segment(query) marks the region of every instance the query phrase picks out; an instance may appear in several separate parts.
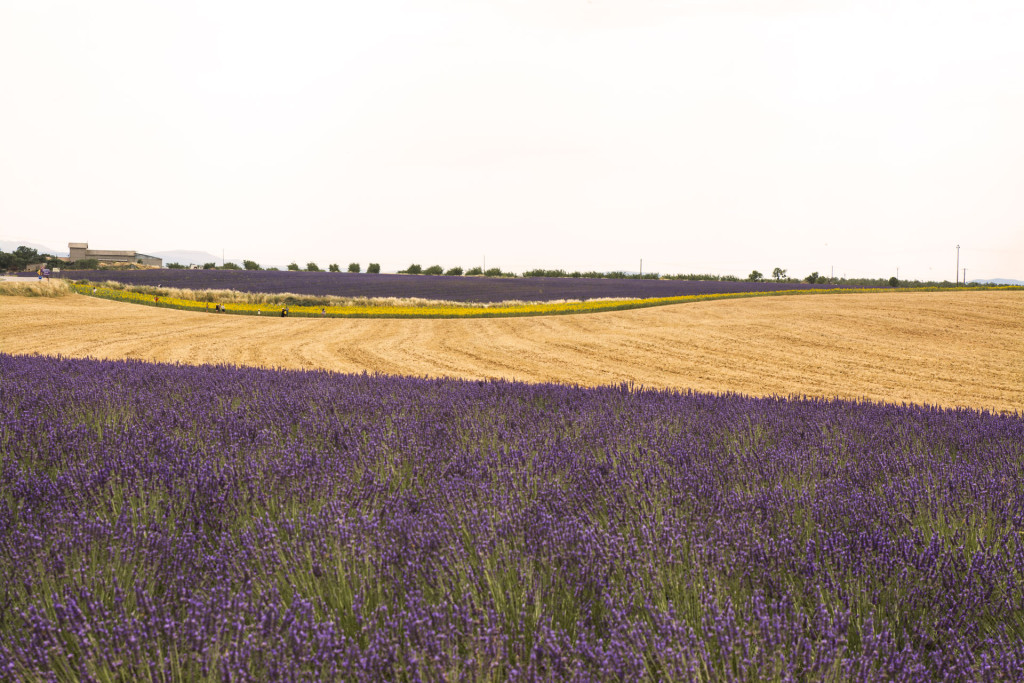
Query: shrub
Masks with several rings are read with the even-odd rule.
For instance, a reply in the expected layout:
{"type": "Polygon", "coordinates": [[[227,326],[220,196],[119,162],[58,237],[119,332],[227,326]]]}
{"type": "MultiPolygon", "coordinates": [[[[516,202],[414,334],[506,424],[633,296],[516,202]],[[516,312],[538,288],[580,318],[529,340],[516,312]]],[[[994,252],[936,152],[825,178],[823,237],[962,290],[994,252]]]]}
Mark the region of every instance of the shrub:
{"type": "Polygon", "coordinates": [[[465,275],[470,276],[479,275],[483,275],[483,270],[479,267],[473,267],[466,271],[465,275]]]}
{"type": "Polygon", "coordinates": [[[245,270],[262,270],[261,266],[257,262],[250,260],[244,260],[243,265],[245,270]]]}
{"type": "Polygon", "coordinates": [[[380,273],[380,265],[377,263],[370,263],[367,269],[367,273],[371,273],[375,274],[380,273]]]}
{"type": "Polygon", "coordinates": [[[457,266],[447,270],[444,274],[448,276],[459,276],[463,275],[463,269],[457,266]]]}
{"type": "Polygon", "coordinates": [[[353,262],[348,265],[348,273],[361,273],[361,267],[359,263],[353,262]]]}
{"type": "Polygon", "coordinates": [[[171,269],[185,269],[185,266],[179,263],[175,262],[171,262],[166,265],[166,268],[171,269]]]}
{"type": "Polygon", "coordinates": [[[899,282],[898,278],[894,276],[889,279],[888,283],[890,287],[898,287],[900,283],[899,282]]]}
{"type": "Polygon", "coordinates": [[[523,272],[523,277],[568,277],[567,273],[563,270],[556,270],[535,269],[523,272]]]}
{"type": "Polygon", "coordinates": [[[443,268],[439,265],[433,265],[423,271],[424,274],[431,275],[440,275],[444,272],[443,268]]]}
{"type": "Polygon", "coordinates": [[[814,284],[818,281],[819,273],[815,271],[811,273],[811,274],[804,278],[804,281],[809,284],[814,284]]]}
{"type": "Polygon", "coordinates": [[[421,274],[422,270],[421,266],[417,264],[411,264],[407,269],[398,272],[408,274],[421,274]]]}
{"type": "Polygon", "coordinates": [[[299,267],[296,262],[295,264],[294,262],[287,265],[287,269],[290,271],[299,271],[299,267]]]}
{"type": "Polygon", "coordinates": [[[241,267],[236,264],[232,262],[225,262],[221,267],[222,269],[233,270],[241,270],[241,267]]]}
{"type": "Polygon", "coordinates": [[[817,284],[825,284],[829,282],[829,278],[823,275],[819,275],[816,281],[817,284]]]}
{"type": "Polygon", "coordinates": [[[215,262],[209,262],[203,264],[203,269],[214,269],[217,267],[216,266],[215,262]]]}
{"type": "Polygon", "coordinates": [[[310,272],[316,272],[321,271],[319,267],[316,263],[312,262],[308,262],[310,263],[307,263],[306,270],[310,272]]]}
{"type": "Polygon", "coordinates": [[[333,263],[328,266],[328,271],[331,272],[340,272],[340,267],[337,263],[333,263]]]}
{"type": "Polygon", "coordinates": [[[488,277],[499,277],[503,275],[503,274],[500,268],[491,268],[484,271],[484,275],[488,277]]]}

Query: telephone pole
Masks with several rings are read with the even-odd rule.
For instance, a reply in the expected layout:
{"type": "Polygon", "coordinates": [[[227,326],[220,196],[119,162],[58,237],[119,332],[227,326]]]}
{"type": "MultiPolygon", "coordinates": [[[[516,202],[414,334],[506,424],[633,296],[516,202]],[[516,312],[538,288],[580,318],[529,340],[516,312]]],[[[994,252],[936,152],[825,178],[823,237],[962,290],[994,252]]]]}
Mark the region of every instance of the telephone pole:
{"type": "Polygon", "coordinates": [[[959,284],[959,276],[960,272],[959,261],[959,254],[960,246],[959,243],[956,247],[957,251],[957,270],[956,268],[957,283],[955,284],[959,284]]]}

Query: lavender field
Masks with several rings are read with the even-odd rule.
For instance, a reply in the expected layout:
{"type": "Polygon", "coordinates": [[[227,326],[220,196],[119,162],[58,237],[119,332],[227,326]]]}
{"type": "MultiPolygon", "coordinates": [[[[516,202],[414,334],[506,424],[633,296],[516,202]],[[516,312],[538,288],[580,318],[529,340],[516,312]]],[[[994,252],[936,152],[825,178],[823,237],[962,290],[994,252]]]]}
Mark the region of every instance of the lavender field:
{"type": "Polygon", "coordinates": [[[401,378],[0,355],[0,677],[10,680],[573,680],[1024,681],[1024,416],[824,400],[779,400],[656,391],[401,378]]]}
{"type": "Polygon", "coordinates": [[[66,271],[65,277],[100,282],[110,280],[132,285],[143,285],[195,289],[228,289],[246,292],[282,293],[318,296],[420,298],[464,302],[487,303],[509,300],[544,301],[568,299],[619,298],[649,298],[704,294],[760,292],[801,289],[830,289],[833,285],[810,285],[797,283],[563,278],[498,278],[385,274],[360,274],[319,272],[161,269],[133,271],[66,271]]]}

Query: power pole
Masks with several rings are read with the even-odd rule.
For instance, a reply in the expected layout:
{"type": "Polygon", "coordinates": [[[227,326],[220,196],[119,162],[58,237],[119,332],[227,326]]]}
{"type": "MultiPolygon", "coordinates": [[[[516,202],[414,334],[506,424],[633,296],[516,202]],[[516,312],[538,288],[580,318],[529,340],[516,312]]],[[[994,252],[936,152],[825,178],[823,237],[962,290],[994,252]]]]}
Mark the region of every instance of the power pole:
{"type": "Polygon", "coordinates": [[[956,268],[957,283],[955,284],[959,284],[959,276],[960,272],[959,261],[959,254],[960,246],[959,243],[956,247],[957,251],[957,270],[956,268]]]}
{"type": "Polygon", "coordinates": [[[640,277],[642,280],[643,275],[642,262],[642,257],[640,260],[640,277]]]}

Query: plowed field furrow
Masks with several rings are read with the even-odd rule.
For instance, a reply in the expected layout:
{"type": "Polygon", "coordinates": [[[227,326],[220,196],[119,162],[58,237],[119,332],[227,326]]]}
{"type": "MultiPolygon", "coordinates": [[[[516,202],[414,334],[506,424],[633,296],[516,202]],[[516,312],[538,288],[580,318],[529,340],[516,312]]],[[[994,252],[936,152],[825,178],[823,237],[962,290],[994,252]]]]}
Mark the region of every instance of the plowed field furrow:
{"type": "Polygon", "coordinates": [[[79,296],[55,299],[0,297],[0,350],[11,353],[37,353],[195,363],[231,363],[278,367],[380,372],[396,374],[551,381],[592,385],[631,381],[645,386],[740,392],[756,395],[813,395],[1024,411],[1024,292],[941,292],[777,297],[715,301],[609,313],[558,317],[455,320],[282,319],[195,313],[131,305],[79,296]]]}

